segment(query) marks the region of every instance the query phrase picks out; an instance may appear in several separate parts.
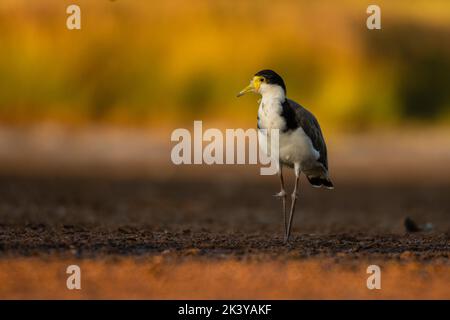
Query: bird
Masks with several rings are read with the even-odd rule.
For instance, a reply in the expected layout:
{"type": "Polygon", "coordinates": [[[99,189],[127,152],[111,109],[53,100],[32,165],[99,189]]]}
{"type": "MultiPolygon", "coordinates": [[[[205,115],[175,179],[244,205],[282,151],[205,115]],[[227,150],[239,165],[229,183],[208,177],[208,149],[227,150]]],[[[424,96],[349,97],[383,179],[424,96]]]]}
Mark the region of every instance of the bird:
{"type": "Polygon", "coordinates": [[[287,98],[285,82],[279,74],[272,70],[267,69],[257,72],[253,77],[248,86],[238,93],[237,98],[251,92],[260,95],[257,123],[258,130],[268,130],[277,129],[279,134],[277,173],[280,179],[281,191],[274,195],[282,200],[282,211],[284,218],[284,242],[289,242],[295,208],[298,197],[300,176],[302,172],[312,186],[318,188],[335,189],[329,175],[328,168],[327,147],[319,123],[314,115],[308,110],[296,102],[287,98]],[[294,188],[291,197],[291,203],[289,215],[287,216],[286,200],[287,196],[283,176],[283,167],[293,168],[295,176],[294,188]]]}

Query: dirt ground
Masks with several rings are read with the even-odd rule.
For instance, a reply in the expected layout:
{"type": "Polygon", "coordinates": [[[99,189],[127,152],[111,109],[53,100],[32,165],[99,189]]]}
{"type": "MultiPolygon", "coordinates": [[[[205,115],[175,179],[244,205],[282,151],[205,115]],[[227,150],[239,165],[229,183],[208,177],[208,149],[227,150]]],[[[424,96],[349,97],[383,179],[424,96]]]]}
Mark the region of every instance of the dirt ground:
{"type": "Polygon", "coordinates": [[[389,186],[344,184],[332,191],[313,189],[302,180],[303,190],[295,217],[292,240],[287,246],[283,244],[281,203],[273,195],[278,189],[275,177],[263,177],[262,181],[217,179],[212,181],[206,178],[186,179],[174,178],[167,180],[133,180],[94,178],[3,177],[0,181],[0,247],[2,256],[65,253],[74,254],[79,257],[91,257],[100,254],[138,255],[153,254],[169,251],[179,255],[192,254],[210,257],[255,255],[286,256],[294,258],[347,256],[352,257],[384,256],[395,258],[407,254],[422,260],[448,258],[449,251],[450,229],[448,216],[450,205],[450,185],[432,185],[419,188],[405,185],[389,186]],[[416,219],[418,224],[432,223],[434,229],[430,232],[407,233],[402,222],[406,215],[416,219]]]}
{"type": "Polygon", "coordinates": [[[443,157],[437,159],[431,175],[417,170],[424,159],[417,157],[408,161],[403,154],[380,170],[372,154],[353,163],[342,161],[344,152],[336,151],[333,177],[336,187],[334,191],[313,189],[303,178],[291,243],[283,244],[281,202],[272,196],[279,188],[277,177],[260,177],[256,167],[218,168],[195,167],[181,168],[152,166],[146,174],[115,175],[111,170],[89,170],[83,173],[61,174],[63,163],[55,161],[53,171],[47,160],[47,170],[25,170],[27,160],[22,158],[11,171],[12,156],[0,172],[0,298],[288,298],[450,298],[450,181],[443,157]],[[69,291],[65,286],[65,268],[70,264],[79,264],[83,271],[83,290],[69,291]],[[368,290],[366,286],[366,267],[372,264],[380,265],[383,272],[382,290],[368,290]],[[428,225],[429,231],[407,232],[403,222],[408,216],[420,226],[428,225]]]}
{"type": "Polygon", "coordinates": [[[269,260],[201,259],[197,258],[173,259],[164,255],[139,257],[106,257],[90,259],[36,257],[0,259],[0,298],[17,299],[37,298],[42,299],[216,299],[450,299],[450,292],[448,287],[450,276],[448,264],[440,263],[423,263],[415,261],[370,260],[345,260],[338,262],[333,259],[269,260]],[[76,263],[81,269],[81,290],[67,290],[66,285],[66,267],[76,263]],[[375,262],[381,267],[381,289],[369,290],[366,285],[368,275],[365,269],[375,262]]]}
{"type": "Polygon", "coordinates": [[[148,180],[92,178],[2,177],[0,188],[1,207],[0,216],[0,298],[274,298],[341,298],[450,298],[450,231],[448,215],[450,206],[450,186],[433,184],[419,188],[406,185],[364,185],[344,184],[332,191],[312,189],[304,182],[291,243],[285,245],[282,240],[282,218],[279,201],[271,196],[278,185],[268,177],[261,180],[191,179],[148,180]],[[79,264],[83,271],[83,290],[70,291],[65,288],[65,268],[71,264],[79,264]],[[380,265],[383,271],[383,287],[378,293],[366,288],[366,267],[372,264],[380,265]],[[433,223],[433,231],[407,233],[402,222],[406,215],[413,217],[418,224],[433,223]]]}

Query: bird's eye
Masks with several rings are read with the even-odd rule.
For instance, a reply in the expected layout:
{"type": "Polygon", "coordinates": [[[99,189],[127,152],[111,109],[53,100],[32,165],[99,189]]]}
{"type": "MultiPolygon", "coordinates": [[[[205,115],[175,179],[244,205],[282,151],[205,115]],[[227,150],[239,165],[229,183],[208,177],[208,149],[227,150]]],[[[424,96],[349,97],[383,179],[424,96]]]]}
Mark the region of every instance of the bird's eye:
{"type": "Polygon", "coordinates": [[[264,78],[260,78],[260,82],[264,82],[264,78]]]}

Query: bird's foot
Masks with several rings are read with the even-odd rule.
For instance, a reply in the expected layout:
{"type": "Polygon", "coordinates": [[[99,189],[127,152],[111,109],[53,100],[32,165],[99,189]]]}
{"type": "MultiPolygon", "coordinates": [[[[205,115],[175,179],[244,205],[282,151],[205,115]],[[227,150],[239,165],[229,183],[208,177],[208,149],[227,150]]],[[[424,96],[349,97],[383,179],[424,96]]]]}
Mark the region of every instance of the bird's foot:
{"type": "Polygon", "coordinates": [[[290,235],[289,237],[285,235],[284,240],[284,244],[287,245],[290,243],[290,235]]]}
{"type": "Polygon", "coordinates": [[[278,193],[274,194],[274,198],[275,197],[283,198],[286,197],[286,192],[283,190],[282,190],[278,193]]]}

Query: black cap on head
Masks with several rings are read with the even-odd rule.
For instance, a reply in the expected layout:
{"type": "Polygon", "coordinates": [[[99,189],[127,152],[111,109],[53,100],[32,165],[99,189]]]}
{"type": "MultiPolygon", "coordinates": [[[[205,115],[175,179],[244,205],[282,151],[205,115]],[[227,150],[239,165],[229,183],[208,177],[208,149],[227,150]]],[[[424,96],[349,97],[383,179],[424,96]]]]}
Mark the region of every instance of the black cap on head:
{"type": "Polygon", "coordinates": [[[286,94],[286,87],[284,82],[280,75],[279,75],[275,72],[272,70],[267,70],[269,69],[265,70],[262,70],[256,73],[255,76],[263,76],[267,81],[267,83],[272,84],[276,84],[282,87],[286,94]]]}

